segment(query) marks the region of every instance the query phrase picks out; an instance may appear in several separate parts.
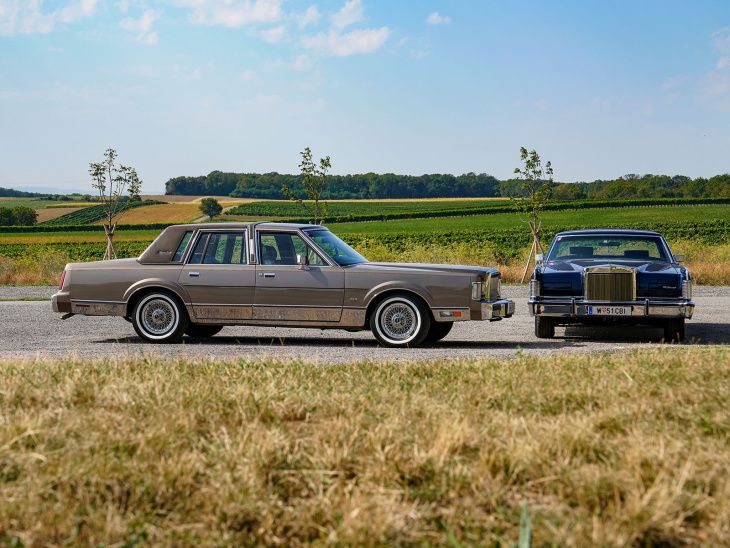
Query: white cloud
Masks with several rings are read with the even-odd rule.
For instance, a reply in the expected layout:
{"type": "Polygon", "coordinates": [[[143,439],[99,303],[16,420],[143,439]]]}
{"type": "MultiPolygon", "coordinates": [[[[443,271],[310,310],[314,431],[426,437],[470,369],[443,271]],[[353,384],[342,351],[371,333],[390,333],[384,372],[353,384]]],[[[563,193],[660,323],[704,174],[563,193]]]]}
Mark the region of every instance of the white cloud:
{"type": "Polygon", "coordinates": [[[730,69],[730,27],[725,27],[714,32],[710,35],[714,40],[716,50],[720,53],[721,57],[717,62],[714,70],[706,74],[700,85],[700,98],[712,108],[725,112],[730,112],[730,69]]]}
{"type": "Polygon", "coordinates": [[[411,51],[410,56],[413,59],[421,59],[431,54],[431,52],[427,50],[420,50],[416,51],[411,51]]]}
{"type": "Polygon", "coordinates": [[[298,56],[293,65],[294,70],[301,72],[309,71],[314,65],[314,61],[308,55],[304,54],[298,56]]]}
{"type": "Polygon", "coordinates": [[[316,25],[319,21],[321,16],[316,5],[311,5],[303,14],[296,16],[297,23],[300,28],[304,28],[309,25],[312,24],[316,25]]]}
{"type": "Polygon", "coordinates": [[[261,31],[260,36],[261,34],[262,39],[268,43],[275,44],[281,42],[284,35],[285,27],[282,25],[277,27],[261,31]]]}
{"type": "Polygon", "coordinates": [[[138,33],[135,40],[146,45],[156,45],[160,41],[156,31],[152,31],[153,23],[158,17],[155,11],[150,9],[144,12],[138,20],[131,17],[120,20],[120,27],[129,31],[138,33]]]}
{"type": "Polygon", "coordinates": [[[662,83],[660,87],[662,91],[667,91],[671,89],[678,87],[683,84],[687,79],[683,77],[678,78],[676,77],[670,77],[663,83],[662,83]]]}
{"type": "Polygon", "coordinates": [[[336,29],[343,29],[348,26],[363,20],[363,8],[361,0],[350,0],[337,13],[330,16],[331,25],[336,29]]]}
{"type": "Polygon", "coordinates": [[[404,37],[397,43],[397,47],[401,47],[402,46],[408,41],[408,37],[404,37]]]}
{"type": "Polygon", "coordinates": [[[730,57],[721,57],[718,61],[716,66],[716,70],[719,70],[728,67],[730,67],[730,57]]]}
{"type": "Polygon", "coordinates": [[[148,10],[143,13],[139,19],[135,19],[130,17],[120,21],[120,25],[124,30],[146,32],[150,31],[156,18],[155,10],[148,10]]]}
{"type": "Polygon", "coordinates": [[[387,40],[390,34],[390,29],[383,27],[379,29],[373,29],[355,30],[343,35],[335,31],[331,31],[327,34],[321,33],[313,37],[305,37],[302,41],[305,47],[312,49],[316,49],[335,56],[347,56],[360,53],[371,53],[379,49],[387,40]]]}
{"type": "Polygon", "coordinates": [[[255,75],[255,71],[251,70],[245,70],[241,75],[241,79],[248,81],[252,79],[255,75]]]}
{"type": "Polygon", "coordinates": [[[451,17],[445,17],[441,16],[438,12],[432,12],[426,20],[426,23],[433,25],[447,24],[451,22],[451,17]]]}
{"type": "Polygon", "coordinates": [[[72,23],[86,17],[93,15],[98,0],[73,0],[53,11],[44,10],[43,0],[0,0],[0,35],[11,35],[16,33],[27,34],[46,34],[53,31],[57,22],[72,23]]]}
{"type": "Polygon", "coordinates": [[[236,28],[257,23],[272,23],[281,20],[283,14],[281,8],[281,0],[245,0],[241,1],[231,0],[170,0],[173,5],[192,9],[191,20],[194,24],[221,25],[232,28],[236,28]]]}

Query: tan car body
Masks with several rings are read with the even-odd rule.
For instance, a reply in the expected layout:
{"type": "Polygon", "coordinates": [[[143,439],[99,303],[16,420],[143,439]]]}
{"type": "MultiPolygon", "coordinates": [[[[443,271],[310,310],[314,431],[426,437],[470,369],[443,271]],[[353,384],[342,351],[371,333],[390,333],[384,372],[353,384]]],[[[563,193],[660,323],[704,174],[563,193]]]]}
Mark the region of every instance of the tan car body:
{"type": "Polygon", "coordinates": [[[163,291],[174,295],[184,306],[191,322],[198,324],[287,326],[325,328],[363,329],[368,327],[368,316],[374,302],[396,292],[416,295],[430,311],[434,322],[447,322],[467,320],[497,320],[513,315],[514,302],[501,298],[499,272],[492,268],[446,265],[378,263],[364,263],[340,266],[310,238],[311,230],[328,230],[322,227],[276,223],[221,223],[170,226],[138,258],[68,264],[61,288],[52,298],[52,309],[69,317],[74,314],[121,316],[129,319],[138,300],[151,291],[163,291]],[[212,232],[243,233],[246,244],[245,264],[189,264],[197,240],[212,232]],[[284,233],[299,236],[316,256],[317,264],[298,265],[262,264],[262,238],[284,233]],[[175,260],[186,233],[191,234],[179,260],[175,260]],[[483,295],[474,295],[474,283],[485,283],[483,295]]]}

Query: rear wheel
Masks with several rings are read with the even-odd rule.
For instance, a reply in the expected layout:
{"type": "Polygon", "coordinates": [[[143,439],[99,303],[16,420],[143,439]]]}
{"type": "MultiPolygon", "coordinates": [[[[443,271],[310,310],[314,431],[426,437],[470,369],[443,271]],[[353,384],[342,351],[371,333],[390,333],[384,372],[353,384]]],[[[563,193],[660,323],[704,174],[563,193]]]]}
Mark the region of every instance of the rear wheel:
{"type": "Polygon", "coordinates": [[[450,332],[453,326],[453,322],[438,322],[432,321],[430,328],[425,338],[425,342],[436,342],[441,340],[447,336],[450,332]]]}
{"type": "Polygon", "coordinates": [[[431,325],[430,314],[416,297],[404,294],[395,294],[387,297],[376,305],[371,322],[371,329],[376,339],[385,346],[396,347],[417,346],[425,340],[431,325]]]}
{"type": "Polygon", "coordinates": [[[541,316],[535,316],[535,335],[539,338],[553,338],[555,334],[555,321],[553,318],[541,316]]]}
{"type": "Polygon", "coordinates": [[[214,325],[200,324],[190,323],[188,327],[185,332],[186,335],[193,338],[205,338],[214,336],[222,330],[223,326],[219,325],[214,325]]]}
{"type": "Polygon", "coordinates": [[[133,327],[139,336],[148,342],[159,343],[172,343],[180,341],[189,324],[189,318],[182,304],[174,297],[166,293],[157,292],[144,295],[135,306],[132,318],[133,327]]]}
{"type": "Polygon", "coordinates": [[[668,343],[671,342],[682,342],[685,337],[685,318],[673,318],[666,321],[664,325],[664,341],[668,343]]]}

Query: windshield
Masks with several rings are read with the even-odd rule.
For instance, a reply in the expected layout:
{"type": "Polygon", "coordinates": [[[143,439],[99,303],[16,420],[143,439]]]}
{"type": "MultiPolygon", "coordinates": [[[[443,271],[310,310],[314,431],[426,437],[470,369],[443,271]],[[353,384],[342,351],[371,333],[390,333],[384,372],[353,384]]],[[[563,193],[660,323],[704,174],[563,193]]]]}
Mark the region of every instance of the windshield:
{"type": "Polygon", "coordinates": [[[586,236],[558,236],[549,252],[548,261],[591,259],[607,259],[640,260],[646,261],[653,260],[668,262],[666,251],[661,238],[654,236],[640,236],[601,234],[586,236]]]}
{"type": "Polygon", "coordinates": [[[328,230],[323,230],[322,229],[305,231],[307,235],[326,253],[338,264],[342,266],[361,263],[368,262],[364,257],[328,230]]]}

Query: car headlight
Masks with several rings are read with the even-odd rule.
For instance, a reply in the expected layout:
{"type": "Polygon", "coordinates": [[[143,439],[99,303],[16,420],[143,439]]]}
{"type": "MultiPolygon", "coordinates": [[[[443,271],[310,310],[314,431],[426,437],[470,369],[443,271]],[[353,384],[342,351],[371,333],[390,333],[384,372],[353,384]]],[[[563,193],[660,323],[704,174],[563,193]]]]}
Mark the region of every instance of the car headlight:
{"type": "Polygon", "coordinates": [[[539,280],[533,279],[529,282],[530,297],[540,297],[541,295],[541,283],[539,280]]]}
{"type": "Polygon", "coordinates": [[[682,298],[688,300],[692,298],[692,284],[691,280],[685,280],[682,284],[682,298]]]}
{"type": "Polygon", "coordinates": [[[488,285],[488,282],[472,282],[472,300],[478,301],[485,300],[486,293],[488,285]]]}

